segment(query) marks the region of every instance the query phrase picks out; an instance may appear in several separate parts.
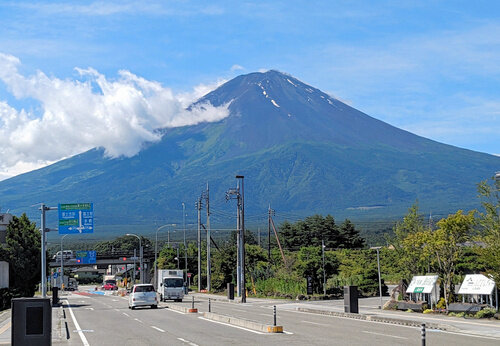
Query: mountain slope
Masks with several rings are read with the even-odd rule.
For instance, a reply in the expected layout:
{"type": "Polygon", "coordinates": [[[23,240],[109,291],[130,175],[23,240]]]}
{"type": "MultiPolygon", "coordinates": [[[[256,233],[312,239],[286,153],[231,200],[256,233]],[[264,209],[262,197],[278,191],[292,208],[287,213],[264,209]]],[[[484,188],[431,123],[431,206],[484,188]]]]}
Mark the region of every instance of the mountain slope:
{"type": "MultiPolygon", "coordinates": [[[[210,185],[211,207],[214,211],[212,225],[226,226],[235,224],[232,215],[234,204],[225,202],[225,191],[236,184],[234,176],[242,173],[245,177],[245,203],[250,224],[266,220],[253,215],[265,214],[269,203],[277,210],[305,216],[315,213],[332,213],[335,217],[372,218],[400,216],[418,198],[423,211],[440,214],[477,207],[475,184],[491,176],[500,166],[500,158],[454,147],[420,137],[375,119],[288,75],[273,71],[265,73],[253,73],[235,78],[199,100],[199,104],[209,102],[216,106],[229,103],[230,115],[222,121],[166,130],[161,142],[148,144],[139,154],[131,158],[104,159],[101,150],[94,149],[47,167],[0,182],[0,205],[16,212],[25,211],[27,206],[42,202],[52,204],[79,201],[93,201],[98,226],[119,229],[129,225],[142,225],[149,230],[155,222],[182,223],[181,201],[191,209],[208,181],[210,185]]],[[[188,214],[188,222],[194,222],[194,211],[188,214]]]]}

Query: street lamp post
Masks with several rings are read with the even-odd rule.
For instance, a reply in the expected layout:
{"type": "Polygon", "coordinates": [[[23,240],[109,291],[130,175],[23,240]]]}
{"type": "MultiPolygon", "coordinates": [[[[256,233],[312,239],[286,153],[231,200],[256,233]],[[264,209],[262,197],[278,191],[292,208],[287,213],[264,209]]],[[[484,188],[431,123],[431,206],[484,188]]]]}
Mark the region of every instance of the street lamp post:
{"type": "Polygon", "coordinates": [[[326,297],[326,281],[325,264],[325,252],[324,254],[325,248],[324,241],[322,238],[322,257],[323,275],[323,292],[326,297]]]}
{"type": "Polygon", "coordinates": [[[379,290],[380,302],[379,309],[381,309],[383,305],[382,302],[382,293],[381,278],[380,263],[379,254],[379,250],[381,249],[380,245],[379,247],[372,247],[369,249],[375,249],[377,253],[377,260],[378,272],[379,290]]]}
{"type": "Polygon", "coordinates": [[[154,279],[154,285],[157,289],[157,272],[158,268],[157,263],[158,243],[158,231],[166,227],[176,225],[174,224],[165,224],[167,225],[163,225],[157,228],[155,238],[155,260],[154,279]]]}
{"type": "Polygon", "coordinates": [[[64,287],[64,279],[63,281],[64,274],[64,268],[63,261],[64,263],[63,248],[63,239],[70,234],[66,234],[61,237],[60,246],[61,258],[60,256],[61,263],[60,267],[61,269],[60,282],[61,284],[60,287],[62,291],[64,287]]]}
{"type": "Polygon", "coordinates": [[[145,273],[143,266],[143,254],[142,243],[141,239],[138,235],[134,234],[127,233],[126,235],[129,236],[135,236],[138,240],[139,238],[139,245],[140,267],[140,283],[144,283],[144,271],[145,273]]]}

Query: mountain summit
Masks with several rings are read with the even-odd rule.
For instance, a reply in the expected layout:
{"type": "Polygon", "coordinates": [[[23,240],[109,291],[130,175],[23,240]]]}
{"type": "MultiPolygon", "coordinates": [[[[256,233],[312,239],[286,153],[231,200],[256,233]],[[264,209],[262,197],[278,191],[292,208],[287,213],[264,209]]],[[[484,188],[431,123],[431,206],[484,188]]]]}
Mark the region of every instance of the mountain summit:
{"type": "Polygon", "coordinates": [[[220,121],[164,130],[161,142],[148,144],[138,155],[130,158],[107,159],[103,157],[102,150],[94,149],[44,168],[0,182],[0,205],[15,212],[25,212],[25,207],[42,201],[48,204],[94,201],[97,228],[114,226],[122,230],[132,224],[151,229],[156,220],[182,223],[181,202],[192,206],[208,182],[210,186],[210,204],[214,211],[212,223],[226,226],[235,224],[229,211],[235,207],[225,201],[225,192],[236,184],[235,174],[244,175],[247,216],[265,214],[270,203],[277,210],[303,216],[319,213],[332,213],[335,217],[368,218],[386,218],[403,215],[409,206],[418,199],[423,211],[437,215],[477,207],[476,183],[489,177],[500,167],[500,158],[439,143],[410,133],[373,118],[306,84],[289,75],[275,71],[238,76],[197,101],[200,106],[207,102],[215,106],[228,104],[229,116],[220,121]]]}

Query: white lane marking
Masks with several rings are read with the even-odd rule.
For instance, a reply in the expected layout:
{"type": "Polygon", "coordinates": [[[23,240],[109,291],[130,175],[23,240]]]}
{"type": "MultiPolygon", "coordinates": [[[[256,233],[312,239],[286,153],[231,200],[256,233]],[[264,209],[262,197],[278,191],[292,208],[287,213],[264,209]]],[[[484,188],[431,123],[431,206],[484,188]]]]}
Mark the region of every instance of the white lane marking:
{"type": "Polygon", "coordinates": [[[118,312],[120,312],[120,310],[115,308],[114,310],[118,312]]]}
{"type": "Polygon", "coordinates": [[[395,338],[402,339],[408,339],[405,337],[398,336],[382,333],[380,333],[368,331],[361,331],[364,333],[370,334],[383,336],[395,338]]]}
{"type": "Polygon", "coordinates": [[[0,329],[0,335],[2,334],[11,327],[11,320],[10,320],[1,328],[0,329]]]}
{"type": "Polygon", "coordinates": [[[234,308],[236,309],[231,309],[236,311],[245,312],[246,314],[247,311],[246,310],[238,309],[234,308]]]}
{"type": "Polygon", "coordinates": [[[293,335],[295,333],[287,331],[283,331],[283,333],[290,335],[293,335]]]}
{"type": "Polygon", "coordinates": [[[128,317],[130,317],[130,315],[124,312],[122,312],[122,314],[128,317]]]}
{"type": "Polygon", "coordinates": [[[93,311],[95,309],[91,307],[88,307],[84,309],[91,310],[93,311]]]}
{"type": "Polygon", "coordinates": [[[315,322],[307,321],[304,320],[300,322],[307,323],[321,326],[327,326],[329,325],[315,322]]]}
{"type": "Polygon", "coordinates": [[[151,326],[151,328],[152,328],[159,331],[163,333],[165,333],[165,331],[155,326],[151,326]]]}
{"type": "Polygon", "coordinates": [[[88,329],[87,330],[85,329],[81,330],[73,330],[73,332],[94,332],[94,330],[88,329]]]}
{"type": "Polygon", "coordinates": [[[189,341],[182,338],[176,338],[179,340],[183,342],[187,343],[192,346],[198,346],[198,345],[194,343],[189,341]]]}
{"type": "Polygon", "coordinates": [[[266,316],[267,317],[271,317],[270,314],[259,313],[259,315],[266,316]]]}
{"type": "Polygon", "coordinates": [[[142,321],[136,318],[134,318],[134,320],[139,322],[142,323],[144,323],[142,321]]]}
{"type": "Polygon", "coordinates": [[[240,329],[254,333],[259,334],[266,334],[261,332],[249,329],[242,327],[229,324],[217,321],[212,320],[202,317],[197,317],[200,319],[208,321],[214,323],[225,325],[231,327],[240,329]]]}
{"type": "Polygon", "coordinates": [[[174,310],[169,308],[169,312],[170,311],[181,314],[185,315],[185,313],[180,311],[174,310]]]}
{"type": "Polygon", "coordinates": [[[73,322],[77,330],[82,342],[84,346],[90,346],[90,345],[87,340],[80,327],[73,312],[68,300],[66,300],[66,303],[69,309],[70,313],[72,317],[73,322]]]}
{"type": "MultiPolygon", "coordinates": [[[[456,335],[466,336],[487,339],[496,340],[500,340],[500,338],[492,336],[484,336],[480,335],[470,334],[466,332],[455,332],[443,330],[440,330],[441,333],[446,333],[456,335]]],[[[391,325],[395,327],[416,329],[420,330],[420,327],[409,326],[396,324],[388,323],[377,321],[366,320],[356,319],[350,319],[353,321],[378,324],[391,325]]],[[[318,316],[332,318],[336,318],[349,319],[349,317],[335,316],[324,315],[320,315],[313,313],[299,311],[293,310],[283,310],[283,312],[288,312],[301,314],[318,316]]],[[[433,329],[428,328],[427,331],[433,331],[433,329]]]]}
{"type": "Polygon", "coordinates": [[[117,299],[112,299],[112,301],[116,301],[115,302],[119,300],[117,299]]]}

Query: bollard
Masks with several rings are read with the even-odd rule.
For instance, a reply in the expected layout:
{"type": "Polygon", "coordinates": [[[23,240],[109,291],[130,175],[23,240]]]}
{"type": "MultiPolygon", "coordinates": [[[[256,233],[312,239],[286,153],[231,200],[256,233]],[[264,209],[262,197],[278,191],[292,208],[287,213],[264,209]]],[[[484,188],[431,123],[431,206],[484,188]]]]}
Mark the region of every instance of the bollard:
{"type": "Polygon", "coordinates": [[[211,312],[211,301],[209,297],[208,300],[208,312],[211,312]]]}
{"type": "Polygon", "coordinates": [[[192,309],[194,309],[194,296],[192,296],[192,309]]]}
{"type": "Polygon", "coordinates": [[[273,325],[275,326],[277,325],[276,310],[276,305],[273,306],[274,323],[273,325]]]}
{"type": "Polygon", "coordinates": [[[421,328],[421,334],[422,342],[422,346],[425,346],[426,344],[426,338],[425,323],[422,323],[421,328]]]}

